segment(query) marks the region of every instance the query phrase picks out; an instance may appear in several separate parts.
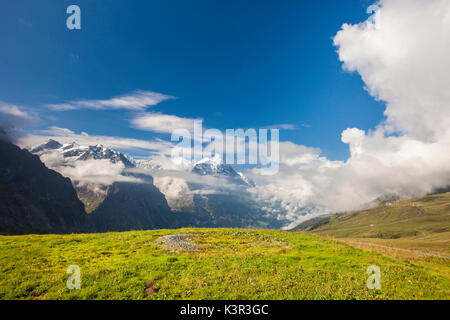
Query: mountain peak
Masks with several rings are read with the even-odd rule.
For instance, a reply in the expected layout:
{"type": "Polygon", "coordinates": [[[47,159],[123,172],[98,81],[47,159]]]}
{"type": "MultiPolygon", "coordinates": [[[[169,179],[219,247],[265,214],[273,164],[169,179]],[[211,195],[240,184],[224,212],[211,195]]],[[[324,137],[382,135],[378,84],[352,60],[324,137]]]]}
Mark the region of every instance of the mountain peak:
{"type": "Polygon", "coordinates": [[[214,155],[216,156],[209,158],[211,157],[205,157],[198,161],[194,163],[194,166],[198,164],[207,163],[213,164],[216,165],[221,165],[223,162],[222,158],[218,155],[214,155]]]}
{"type": "Polygon", "coordinates": [[[223,163],[222,158],[216,155],[215,157],[210,158],[206,157],[198,161],[194,164],[191,172],[200,175],[204,176],[208,175],[213,176],[223,176],[231,179],[235,182],[246,185],[253,186],[253,184],[244,174],[240,172],[236,172],[231,165],[223,163]]]}
{"type": "Polygon", "coordinates": [[[46,143],[33,147],[30,151],[30,152],[35,153],[47,150],[51,150],[58,149],[62,147],[62,144],[55,140],[51,139],[49,139],[46,143]]]}
{"type": "Polygon", "coordinates": [[[101,144],[92,145],[86,146],[82,146],[74,142],[62,144],[55,140],[50,139],[45,143],[37,146],[31,149],[30,152],[35,153],[40,153],[52,151],[57,151],[61,153],[64,158],[70,158],[73,160],[90,160],[92,159],[97,160],[108,159],[113,163],[117,163],[121,162],[127,167],[134,167],[133,162],[120,152],[114,150],[106,147],[101,144]]]}
{"type": "Polygon", "coordinates": [[[205,157],[199,161],[195,162],[192,169],[192,172],[201,175],[208,175],[219,176],[219,175],[223,176],[234,177],[238,176],[236,172],[232,167],[232,166],[227,164],[223,164],[221,159],[219,157],[215,157],[211,158],[205,157]]]}

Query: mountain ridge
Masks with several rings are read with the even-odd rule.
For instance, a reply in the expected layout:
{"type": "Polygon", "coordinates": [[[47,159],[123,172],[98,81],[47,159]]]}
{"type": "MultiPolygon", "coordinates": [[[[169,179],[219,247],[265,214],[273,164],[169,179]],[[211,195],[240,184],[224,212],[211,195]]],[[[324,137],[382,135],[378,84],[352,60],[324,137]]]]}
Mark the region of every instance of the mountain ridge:
{"type": "Polygon", "coordinates": [[[97,230],[108,231],[122,231],[126,229],[140,229],[145,228],[191,226],[220,227],[280,227],[284,224],[277,218],[262,210],[245,189],[254,185],[244,174],[234,171],[232,166],[221,162],[218,158],[205,158],[192,164],[186,171],[178,167],[180,173],[191,174],[192,176],[217,178],[217,185],[213,186],[204,183],[196,177],[196,182],[185,181],[188,194],[178,194],[175,200],[171,198],[169,209],[167,207],[166,191],[171,192],[172,187],[162,193],[158,183],[155,188],[152,175],[153,171],[164,172],[163,167],[157,168],[151,161],[141,160],[135,160],[117,151],[107,148],[100,144],[87,146],[81,146],[74,142],[66,144],[62,144],[55,140],[50,140],[31,149],[42,157],[48,152],[55,152],[61,156],[66,166],[83,168],[86,160],[107,160],[112,163],[124,165],[119,177],[137,180],[133,182],[116,181],[106,185],[92,182],[86,183],[73,179],[72,181],[79,197],[84,204],[91,225],[99,226],[97,230]],[[150,205],[152,201],[156,204],[162,202],[166,204],[157,208],[150,205]],[[124,217],[127,213],[136,224],[131,224],[124,217]],[[131,190],[140,197],[128,194],[131,190]],[[156,218],[156,211],[163,217],[156,218]],[[141,217],[142,221],[136,221],[137,217],[141,217]],[[102,219],[105,226],[99,225],[102,219]],[[143,212],[138,212],[140,207],[143,212]],[[107,203],[117,203],[112,205],[107,203]]]}

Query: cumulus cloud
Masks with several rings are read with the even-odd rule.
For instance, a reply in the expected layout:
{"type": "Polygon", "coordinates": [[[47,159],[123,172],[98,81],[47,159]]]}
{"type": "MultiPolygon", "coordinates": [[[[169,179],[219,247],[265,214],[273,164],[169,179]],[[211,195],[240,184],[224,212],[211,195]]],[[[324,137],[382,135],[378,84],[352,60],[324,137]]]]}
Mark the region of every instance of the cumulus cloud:
{"type": "Polygon", "coordinates": [[[166,100],[175,98],[172,96],[150,91],[143,91],[137,90],[137,91],[108,99],[100,100],[78,100],[60,104],[47,104],[46,106],[52,110],[61,111],[65,111],[79,109],[83,108],[99,110],[116,109],[125,109],[137,111],[144,111],[147,107],[156,105],[166,100]]]}
{"type": "Polygon", "coordinates": [[[298,222],[324,213],[359,209],[381,196],[394,194],[404,198],[424,195],[438,188],[450,185],[450,71],[450,3],[446,0],[381,0],[379,4],[378,23],[374,24],[369,20],[356,25],[344,24],[333,40],[345,70],[360,73],[367,91],[376,99],[386,103],[385,113],[386,119],[373,130],[366,131],[356,128],[348,128],[342,131],[341,142],[348,144],[351,154],[347,162],[333,161],[320,156],[320,151],[288,143],[280,146],[280,167],[278,175],[262,177],[262,184],[253,189],[254,196],[272,206],[277,205],[288,212],[288,219],[298,222]]]}
{"type": "Polygon", "coordinates": [[[338,49],[339,56],[345,70],[359,72],[367,89],[374,98],[386,102],[386,110],[387,124],[411,137],[427,140],[436,138],[450,128],[450,92],[449,87],[450,71],[450,2],[445,0],[432,0],[428,1],[414,0],[382,0],[380,4],[378,28],[369,21],[354,25],[344,24],[333,40],[338,49]]]}
{"type": "Polygon", "coordinates": [[[171,133],[178,129],[185,129],[192,132],[194,125],[194,121],[199,119],[184,118],[173,115],[169,115],[160,113],[141,113],[131,120],[132,125],[137,128],[143,130],[162,133],[171,133]]]}

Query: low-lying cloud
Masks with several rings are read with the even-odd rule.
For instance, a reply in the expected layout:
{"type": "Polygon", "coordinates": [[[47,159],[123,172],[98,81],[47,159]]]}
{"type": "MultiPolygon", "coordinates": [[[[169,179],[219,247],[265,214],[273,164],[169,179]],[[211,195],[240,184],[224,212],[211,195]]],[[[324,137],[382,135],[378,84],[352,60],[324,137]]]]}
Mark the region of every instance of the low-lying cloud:
{"type": "Polygon", "coordinates": [[[106,159],[95,159],[80,161],[76,161],[65,159],[59,152],[55,151],[56,152],[46,152],[40,155],[41,161],[45,163],[47,167],[57,171],[66,177],[70,178],[77,186],[108,186],[116,182],[141,182],[138,178],[122,175],[125,168],[122,162],[113,163],[106,159]]]}

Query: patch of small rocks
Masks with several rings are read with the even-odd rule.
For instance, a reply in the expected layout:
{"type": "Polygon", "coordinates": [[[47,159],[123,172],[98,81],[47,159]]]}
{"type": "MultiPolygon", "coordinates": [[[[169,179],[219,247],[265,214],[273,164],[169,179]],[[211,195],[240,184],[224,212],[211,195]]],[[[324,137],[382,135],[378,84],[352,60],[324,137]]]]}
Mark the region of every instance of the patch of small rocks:
{"type": "Polygon", "coordinates": [[[159,243],[163,245],[163,247],[171,251],[172,252],[177,252],[181,250],[194,250],[198,249],[196,244],[191,242],[192,240],[192,234],[172,234],[174,235],[169,235],[161,237],[156,240],[159,243]]]}

